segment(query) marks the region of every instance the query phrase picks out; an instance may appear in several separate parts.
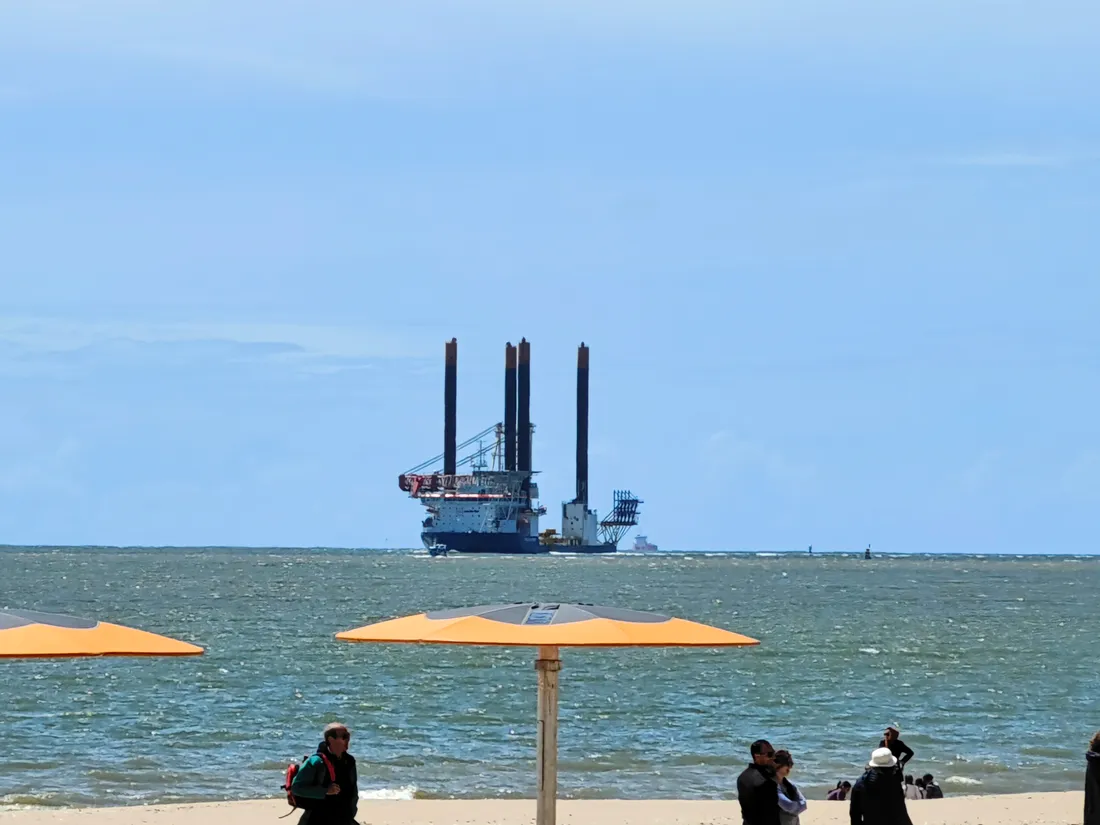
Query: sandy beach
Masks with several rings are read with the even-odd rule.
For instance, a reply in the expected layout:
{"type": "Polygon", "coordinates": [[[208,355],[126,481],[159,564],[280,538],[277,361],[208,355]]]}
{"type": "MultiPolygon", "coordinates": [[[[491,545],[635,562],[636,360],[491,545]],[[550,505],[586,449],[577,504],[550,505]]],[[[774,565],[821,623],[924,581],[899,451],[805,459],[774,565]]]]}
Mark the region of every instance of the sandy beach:
{"type": "MultiPolygon", "coordinates": [[[[9,825],[205,825],[211,822],[231,821],[238,825],[273,825],[289,810],[284,800],[270,800],[154,806],[25,810],[0,813],[0,821],[9,825]]],[[[908,803],[913,825],[1080,825],[1083,817],[1083,792],[969,796],[908,803]]],[[[623,800],[559,801],[558,820],[564,825],[740,825],[740,810],[737,801],[623,800]]],[[[417,800],[413,801],[363,801],[359,807],[359,825],[528,825],[534,821],[534,800],[417,800]]],[[[848,804],[811,801],[809,810],[800,819],[806,825],[848,822],[848,804]]],[[[297,813],[281,821],[293,825],[297,822],[297,813]]]]}

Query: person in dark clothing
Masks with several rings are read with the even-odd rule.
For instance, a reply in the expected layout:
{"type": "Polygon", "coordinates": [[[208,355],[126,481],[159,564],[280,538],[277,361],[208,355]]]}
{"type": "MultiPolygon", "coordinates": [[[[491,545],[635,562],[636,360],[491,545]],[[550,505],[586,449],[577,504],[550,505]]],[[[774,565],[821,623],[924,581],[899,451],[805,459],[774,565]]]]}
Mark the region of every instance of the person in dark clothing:
{"type": "Polygon", "coordinates": [[[1084,825],[1100,825],[1100,730],[1093,737],[1090,744],[1090,749],[1086,756],[1085,795],[1084,808],[1084,825]]]}
{"type": "Polygon", "coordinates": [[[898,760],[898,774],[903,773],[906,765],[915,754],[899,737],[899,731],[897,727],[893,726],[888,726],[885,731],[883,738],[878,746],[881,748],[888,748],[893,756],[898,760]]]}
{"type": "Polygon", "coordinates": [[[780,821],[779,814],[778,787],[775,774],[775,749],[765,740],[758,740],[750,746],[750,754],[753,761],[737,778],[737,794],[742,813],[743,825],[779,825],[780,821]]]}
{"type": "Polygon", "coordinates": [[[926,799],[940,799],[944,798],[943,792],[939,785],[934,783],[934,778],[932,774],[925,774],[923,777],[926,799]]]}
{"type": "Polygon", "coordinates": [[[849,781],[846,780],[837,782],[836,788],[829,792],[827,796],[827,800],[834,801],[842,801],[846,800],[848,795],[851,791],[852,785],[849,781]]]}
{"type": "Polygon", "coordinates": [[[295,776],[290,789],[296,798],[310,801],[310,807],[305,810],[298,825],[356,825],[358,794],[356,765],[354,757],[348,752],[350,734],[346,726],[340,723],[331,723],[325,727],[322,742],[318,745],[317,752],[307,760],[295,776]],[[330,776],[329,765],[333,768],[334,776],[330,776]]]}
{"type": "Polygon", "coordinates": [[[904,791],[898,780],[897,760],[887,748],[880,748],[873,751],[867,770],[853,786],[850,799],[850,825],[912,825],[906,806],[904,791]]]}

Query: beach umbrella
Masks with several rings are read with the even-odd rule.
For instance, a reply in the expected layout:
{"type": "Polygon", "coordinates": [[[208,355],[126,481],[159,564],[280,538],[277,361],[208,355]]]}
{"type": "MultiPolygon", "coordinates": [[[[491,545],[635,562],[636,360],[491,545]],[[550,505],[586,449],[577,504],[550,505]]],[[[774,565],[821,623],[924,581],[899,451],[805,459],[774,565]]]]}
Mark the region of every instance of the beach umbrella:
{"type": "Polygon", "coordinates": [[[537,744],[537,825],[555,825],[557,786],[558,675],[561,669],[560,648],[568,646],[585,647],[644,647],[667,646],[704,647],[757,645],[757,640],[712,626],[654,613],[584,604],[561,604],[516,603],[435,611],[384,621],[336,634],[337,639],[356,642],[379,642],[516,646],[537,646],[536,668],[538,683],[537,744]]]}
{"type": "Polygon", "coordinates": [[[141,655],[198,655],[204,648],[149,632],[100,621],[56,614],[0,608],[0,658],[16,658],[141,655]]]}

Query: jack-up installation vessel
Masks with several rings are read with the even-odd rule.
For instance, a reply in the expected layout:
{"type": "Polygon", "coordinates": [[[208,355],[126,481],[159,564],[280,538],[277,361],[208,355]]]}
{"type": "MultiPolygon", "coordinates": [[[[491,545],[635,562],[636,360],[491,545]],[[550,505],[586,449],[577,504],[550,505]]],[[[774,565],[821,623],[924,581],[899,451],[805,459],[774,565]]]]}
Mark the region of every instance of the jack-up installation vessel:
{"type": "Polygon", "coordinates": [[[444,418],[444,452],[398,476],[400,488],[427,508],[421,534],[422,541],[431,554],[464,553],[531,554],[552,552],[615,553],[620,540],[637,522],[640,500],[627,490],[615,490],[612,509],[602,520],[589,508],[588,477],[589,348],[582,343],[578,349],[576,411],[576,495],[562,505],[562,532],[550,528],[539,533],[539,519],[547,511],[538,502],[538,489],[532,464],[533,425],[530,418],[530,343],[523,338],[517,347],[507,343],[505,353],[505,419],[457,444],[457,340],[453,339],[445,345],[444,418]],[[459,450],[470,452],[459,460],[459,450]]]}

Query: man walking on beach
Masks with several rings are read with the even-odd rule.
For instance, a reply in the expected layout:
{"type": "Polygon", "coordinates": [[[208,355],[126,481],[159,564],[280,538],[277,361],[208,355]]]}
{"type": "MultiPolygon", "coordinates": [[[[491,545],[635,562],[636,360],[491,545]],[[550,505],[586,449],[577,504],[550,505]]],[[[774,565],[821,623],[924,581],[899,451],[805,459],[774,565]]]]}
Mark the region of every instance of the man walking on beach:
{"type": "Polygon", "coordinates": [[[778,788],[775,772],[775,750],[767,740],[758,740],[750,745],[750,754],[753,761],[739,776],[737,782],[737,794],[742,813],[743,825],[779,825],[780,821],[778,795],[778,788]]]}
{"type": "Polygon", "coordinates": [[[348,752],[350,733],[343,723],[331,723],[324,728],[322,742],[318,745],[317,752],[306,761],[293,779],[290,791],[305,810],[298,825],[356,825],[358,794],[355,758],[348,752]]]}

